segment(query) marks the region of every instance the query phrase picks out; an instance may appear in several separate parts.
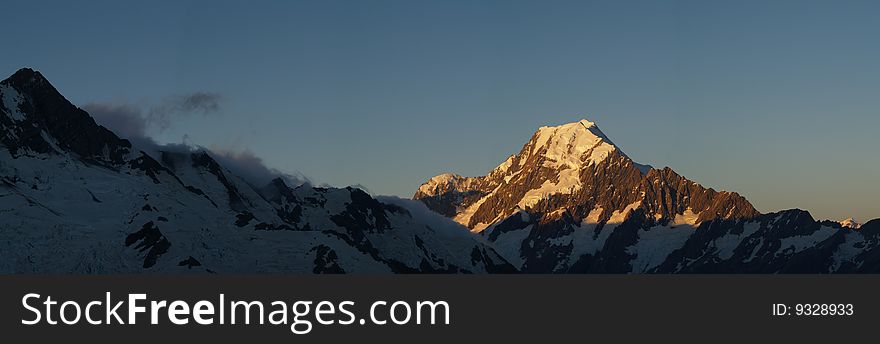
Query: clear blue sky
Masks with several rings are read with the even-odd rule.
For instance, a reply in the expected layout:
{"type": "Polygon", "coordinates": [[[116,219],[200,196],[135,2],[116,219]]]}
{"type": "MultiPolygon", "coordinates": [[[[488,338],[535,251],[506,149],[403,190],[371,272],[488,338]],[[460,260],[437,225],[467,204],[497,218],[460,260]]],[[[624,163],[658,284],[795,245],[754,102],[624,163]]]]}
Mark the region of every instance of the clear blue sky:
{"type": "Polygon", "coordinates": [[[880,1],[532,1],[446,1],[234,1],[131,1],[22,1],[3,4],[1,72],[9,74],[26,65],[41,70],[73,103],[106,102],[146,104],[183,92],[204,91],[222,94],[223,104],[217,115],[181,117],[167,130],[153,133],[162,142],[180,142],[185,134],[193,144],[254,152],[272,166],[335,185],[364,184],[372,193],[410,196],[422,181],[444,171],[480,176],[521,148],[537,127],[589,118],[638,162],[670,167],[703,185],[741,192],[763,212],[797,207],[809,210],[818,218],[880,218],[880,136],[880,22],[880,1]]]}

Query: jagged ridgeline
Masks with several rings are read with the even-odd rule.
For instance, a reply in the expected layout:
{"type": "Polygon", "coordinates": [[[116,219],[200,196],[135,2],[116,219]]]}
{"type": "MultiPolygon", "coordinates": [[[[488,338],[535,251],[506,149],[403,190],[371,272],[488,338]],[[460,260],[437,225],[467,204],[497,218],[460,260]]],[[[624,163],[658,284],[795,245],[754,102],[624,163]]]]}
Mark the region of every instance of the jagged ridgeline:
{"type": "Polygon", "coordinates": [[[39,72],[24,68],[0,83],[0,215],[0,273],[250,272],[347,273],[474,273],[515,272],[514,268],[480,238],[413,201],[388,198],[381,201],[356,188],[320,188],[307,185],[289,185],[279,178],[266,185],[256,185],[230,172],[206,151],[160,151],[149,154],[98,124],[86,112],[67,101],[39,72]]]}
{"type": "Polygon", "coordinates": [[[701,273],[872,272],[880,270],[880,253],[877,249],[880,221],[872,221],[857,230],[853,226],[827,221],[818,223],[806,211],[792,210],[762,215],[741,195],[704,187],[679,175],[670,168],[657,169],[631,161],[593,122],[582,120],[560,126],[540,128],[516,155],[511,156],[485,176],[465,177],[453,174],[438,175],[420,186],[414,197],[433,210],[481,234],[510,262],[523,272],[538,273],[701,273]]]}
{"type": "Polygon", "coordinates": [[[416,192],[417,201],[372,196],[356,188],[326,188],[292,184],[280,178],[262,185],[238,176],[204,150],[142,148],[96,123],[89,114],[66,100],[39,72],[24,68],[0,83],[0,264],[0,273],[179,273],[282,272],[305,273],[467,273],[696,272],[700,273],[875,272],[880,268],[880,221],[867,222],[858,229],[854,223],[818,222],[800,209],[762,215],[738,193],[712,191],[680,176],[670,169],[656,169],[632,162],[590,121],[541,128],[523,148],[486,176],[469,178],[448,174],[433,178],[416,192]]]}

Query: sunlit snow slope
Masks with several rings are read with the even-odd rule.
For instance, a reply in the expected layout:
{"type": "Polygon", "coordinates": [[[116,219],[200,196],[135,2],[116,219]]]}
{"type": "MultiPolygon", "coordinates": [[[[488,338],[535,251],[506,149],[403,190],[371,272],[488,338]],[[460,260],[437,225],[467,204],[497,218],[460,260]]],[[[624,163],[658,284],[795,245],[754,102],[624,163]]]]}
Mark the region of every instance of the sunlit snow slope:
{"type": "Polygon", "coordinates": [[[657,169],[634,162],[615,145],[592,121],[581,120],[563,125],[539,128],[518,154],[511,156],[484,177],[464,177],[449,173],[438,175],[420,186],[414,197],[431,209],[458,222],[483,235],[509,261],[522,271],[536,273],[636,273],[725,272],[748,273],[805,272],[866,272],[880,270],[877,231],[880,220],[859,227],[851,223],[817,222],[806,211],[794,210],[762,215],[743,197],[735,193],[706,188],[679,175],[670,168],[657,169]]]}

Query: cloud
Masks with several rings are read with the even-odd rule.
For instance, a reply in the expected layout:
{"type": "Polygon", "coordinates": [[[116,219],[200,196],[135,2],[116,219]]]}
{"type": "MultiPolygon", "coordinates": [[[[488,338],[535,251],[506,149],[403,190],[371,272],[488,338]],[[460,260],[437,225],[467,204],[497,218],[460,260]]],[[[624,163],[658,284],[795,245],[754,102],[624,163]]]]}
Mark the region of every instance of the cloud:
{"type": "Polygon", "coordinates": [[[159,104],[139,106],[126,103],[92,102],[81,107],[90,114],[97,123],[104,126],[123,138],[130,140],[135,147],[158,159],[161,151],[186,153],[203,150],[209,152],[220,165],[254,185],[260,186],[265,185],[275,178],[282,178],[291,187],[311,182],[306,177],[299,174],[286,173],[266,165],[264,161],[249,150],[238,150],[215,147],[208,148],[190,143],[186,134],[181,143],[160,144],[150,136],[166,130],[172,125],[173,119],[193,114],[209,115],[220,110],[221,95],[208,92],[195,92],[190,94],[178,95],[167,98],[159,104]]]}
{"type": "Polygon", "coordinates": [[[199,111],[206,113],[215,112],[219,110],[219,102],[221,98],[220,94],[209,92],[195,92],[184,96],[179,100],[180,108],[184,111],[199,111]]]}
{"type": "Polygon", "coordinates": [[[89,103],[82,107],[93,117],[97,123],[102,125],[114,132],[119,136],[129,138],[145,138],[148,122],[143,115],[141,109],[132,105],[126,104],[98,103],[89,103]]]}
{"type": "Polygon", "coordinates": [[[186,94],[175,95],[167,98],[159,103],[146,106],[139,106],[126,103],[94,102],[84,105],[83,109],[90,113],[96,121],[121,136],[131,138],[147,137],[147,130],[162,132],[170,128],[174,119],[197,114],[205,116],[217,113],[221,108],[220,103],[222,98],[219,94],[211,92],[194,92],[186,94]]]}
{"type": "Polygon", "coordinates": [[[186,116],[196,114],[208,115],[219,111],[221,97],[219,94],[210,92],[194,92],[187,94],[177,95],[167,98],[161,103],[150,107],[146,117],[147,122],[152,125],[156,126],[158,130],[163,131],[169,128],[173,119],[177,117],[186,116]]]}
{"type": "Polygon", "coordinates": [[[215,160],[233,173],[256,185],[262,186],[268,184],[272,179],[281,178],[290,186],[298,186],[302,184],[311,182],[305,176],[289,174],[267,166],[262,159],[248,150],[240,151],[231,151],[214,147],[207,149],[215,160]]]}

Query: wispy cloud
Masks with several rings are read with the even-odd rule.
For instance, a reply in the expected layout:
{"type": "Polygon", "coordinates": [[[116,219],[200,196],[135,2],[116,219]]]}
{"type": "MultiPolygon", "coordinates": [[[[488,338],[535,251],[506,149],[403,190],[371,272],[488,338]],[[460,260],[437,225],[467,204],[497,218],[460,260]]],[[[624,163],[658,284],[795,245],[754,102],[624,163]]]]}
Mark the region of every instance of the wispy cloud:
{"type": "Polygon", "coordinates": [[[82,107],[94,118],[97,123],[109,129],[121,137],[133,139],[146,138],[147,134],[148,121],[143,114],[141,108],[128,104],[100,103],[89,103],[82,107]]]}
{"type": "Polygon", "coordinates": [[[159,103],[139,106],[126,103],[102,102],[94,102],[86,104],[82,107],[93,116],[97,122],[123,136],[136,136],[145,137],[147,131],[163,132],[171,126],[174,119],[195,115],[209,116],[220,111],[222,96],[217,93],[200,91],[186,94],[180,94],[167,97],[159,103]]]}
{"type": "Polygon", "coordinates": [[[156,126],[158,130],[163,131],[169,128],[173,119],[177,117],[193,115],[195,114],[208,115],[218,112],[220,108],[221,95],[210,92],[194,92],[189,94],[175,95],[167,98],[159,104],[150,107],[146,117],[148,124],[156,126]]]}
{"type": "Polygon", "coordinates": [[[264,185],[276,178],[282,178],[289,185],[294,186],[310,182],[306,177],[300,174],[290,174],[268,166],[264,163],[263,159],[257,156],[249,150],[237,151],[228,150],[214,147],[208,149],[215,160],[235,174],[257,185],[264,185]]]}
{"type": "Polygon", "coordinates": [[[95,102],[84,105],[83,108],[100,124],[106,127],[121,137],[128,139],[138,148],[156,157],[159,151],[188,152],[199,150],[206,150],[223,166],[235,174],[256,185],[264,185],[274,178],[282,178],[290,185],[309,183],[308,179],[299,174],[286,173],[266,165],[263,159],[246,149],[224,148],[214,145],[209,148],[189,143],[187,134],[181,143],[160,144],[151,136],[169,129],[174,124],[174,120],[185,116],[200,115],[207,116],[220,111],[222,98],[219,94],[210,92],[195,92],[187,94],[171,96],[159,103],[139,106],[127,103],[95,102]]]}

